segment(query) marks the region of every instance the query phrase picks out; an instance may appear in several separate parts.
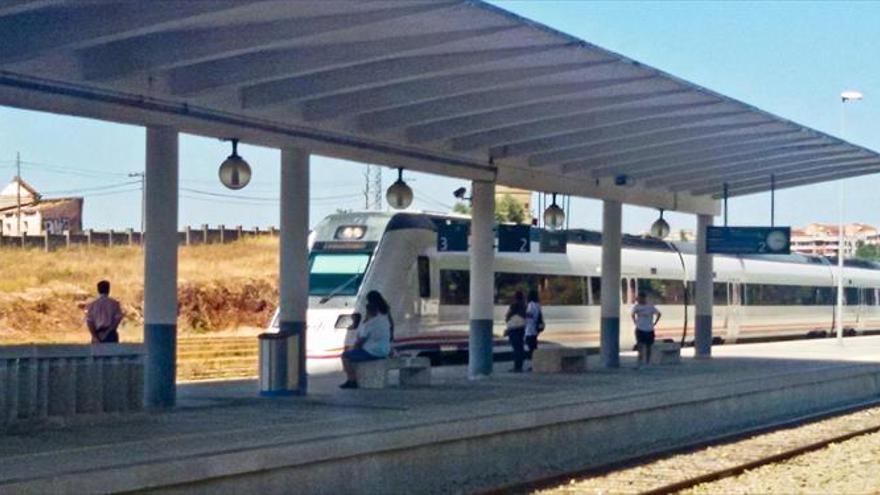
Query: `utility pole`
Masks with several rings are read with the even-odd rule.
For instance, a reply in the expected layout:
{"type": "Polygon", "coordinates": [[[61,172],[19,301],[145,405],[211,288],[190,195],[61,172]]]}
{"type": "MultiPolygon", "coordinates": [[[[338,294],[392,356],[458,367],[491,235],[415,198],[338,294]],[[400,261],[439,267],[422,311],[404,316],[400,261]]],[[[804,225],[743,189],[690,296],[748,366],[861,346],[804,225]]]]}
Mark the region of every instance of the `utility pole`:
{"type": "Polygon", "coordinates": [[[20,152],[16,152],[16,165],[17,173],[16,171],[17,200],[17,207],[16,211],[17,221],[17,232],[19,236],[21,236],[23,242],[23,233],[21,227],[21,169],[20,152]]]}
{"type": "Polygon", "coordinates": [[[382,186],[382,167],[377,165],[372,166],[373,172],[373,176],[372,180],[373,184],[373,209],[378,210],[382,210],[383,201],[382,200],[383,191],[382,186]]]}
{"type": "Polygon", "coordinates": [[[364,187],[364,198],[365,200],[364,207],[365,211],[370,209],[371,193],[371,185],[372,165],[367,164],[364,173],[364,178],[365,182],[364,187]]]}
{"type": "Polygon", "coordinates": [[[138,178],[140,182],[141,192],[141,205],[140,224],[141,244],[143,244],[144,228],[145,206],[145,172],[134,172],[128,174],[128,177],[134,178],[138,178]]]}

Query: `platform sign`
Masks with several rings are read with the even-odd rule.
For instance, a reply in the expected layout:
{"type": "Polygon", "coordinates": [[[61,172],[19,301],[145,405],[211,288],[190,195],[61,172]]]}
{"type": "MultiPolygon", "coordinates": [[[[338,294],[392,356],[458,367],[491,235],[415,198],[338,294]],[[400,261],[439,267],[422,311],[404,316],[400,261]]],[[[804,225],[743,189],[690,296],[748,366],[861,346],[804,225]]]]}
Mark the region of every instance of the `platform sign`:
{"type": "Polygon", "coordinates": [[[544,231],[541,233],[540,246],[540,252],[545,253],[559,253],[563,254],[567,252],[567,231],[544,231]]]}
{"type": "Polygon", "coordinates": [[[531,227],[527,225],[498,225],[498,252],[510,252],[529,253],[531,245],[531,227]]]}
{"type": "Polygon", "coordinates": [[[707,252],[713,254],[790,254],[791,232],[791,227],[732,227],[710,226],[707,229],[707,252]]]}
{"type": "Polygon", "coordinates": [[[443,224],[438,227],[437,240],[437,252],[466,252],[468,249],[468,236],[469,230],[467,224],[457,223],[443,224]]]}

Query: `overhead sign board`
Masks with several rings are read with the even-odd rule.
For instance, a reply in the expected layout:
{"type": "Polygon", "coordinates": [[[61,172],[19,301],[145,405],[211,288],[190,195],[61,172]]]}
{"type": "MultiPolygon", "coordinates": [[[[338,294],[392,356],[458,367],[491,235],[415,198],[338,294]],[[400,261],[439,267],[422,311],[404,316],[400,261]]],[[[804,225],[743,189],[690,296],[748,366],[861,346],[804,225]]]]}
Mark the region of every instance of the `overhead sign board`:
{"type": "Polygon", "coordinates": [[[714,254],[790,254],[791,234],[791,227],[732,227],[710,226],[707,229],[707,253],[714,254]]]}
{"type": "Polygon", "coordinates": [[[513,252],[526,253],[530,252],[531,242],[531,227],[527,225],[498,225],[498,252],[513,252]]]}
{"type": "Polygon", "coordinates": [[[561,253],[563,254],[567,252],[567,231],[544,231],[541,233],[540,252],[545,253],[561,253]]]}
{"type": "Polygon", "coordinates": [[[443,224],[438,227],[437,240],[437,252],[466,252],[468,249],[468,225],[460,223],[454,223],[450,224],[443,224]]]}

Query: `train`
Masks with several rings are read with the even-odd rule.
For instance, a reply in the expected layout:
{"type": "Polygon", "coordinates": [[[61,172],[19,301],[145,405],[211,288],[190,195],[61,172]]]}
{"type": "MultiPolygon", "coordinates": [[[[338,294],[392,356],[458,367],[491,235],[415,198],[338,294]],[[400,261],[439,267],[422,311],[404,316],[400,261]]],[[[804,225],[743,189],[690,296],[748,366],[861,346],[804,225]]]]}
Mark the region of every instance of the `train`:
{"type": "MultiPolygon", "coordinates": [[[[389,301],[395,326],[392,346],[398,353],[439,357],[468,351],[469,253],[437,251],[437,230],[444,224],[469,225],[469,217],[450,214],[369,211],[333,214],[322,220],[310,234],[307,352],[309,360],[335,359],[354,340],[355,326],[364,309],[366,292],[377,290],[389,301]]],[[[823,256],[785,255],[714,256],[713,337],[717,343],[829,335],[835,325],[837,267],[823,256]]],[[[510,352],[503,334],[503,316],[516,291],[538,290],[546,326],[540,341],[560,345],[598,346],[600,330],[601,232],[568,229],[566,253],[545,253],[539,249],[541,230],[533,227],[530,253],[498,252],[495,256],[494,348],[497,353],[510,352]]],[[[623,350],[635,344],[628,311],[641,291],[664,314],[656,331],[658,339],[672,339],[689,345],[693,342],[695,247],[692,243],[670,242],[648,237],[623,235],[620,287],[621,317],[620,345],[623,350]]],[[[880,264],[847,260],[843,271],[844,295],[843,325],[848,334],[880,329],[880,264]]],[[[267,331],[278,331],[277,310],[267,331]]]]}

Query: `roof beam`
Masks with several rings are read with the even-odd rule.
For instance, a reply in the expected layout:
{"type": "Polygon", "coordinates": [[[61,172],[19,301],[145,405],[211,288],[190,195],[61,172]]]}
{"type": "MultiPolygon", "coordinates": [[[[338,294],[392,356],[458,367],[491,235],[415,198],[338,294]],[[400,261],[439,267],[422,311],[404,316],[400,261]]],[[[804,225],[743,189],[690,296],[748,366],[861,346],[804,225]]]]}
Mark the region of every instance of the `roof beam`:
{"type": "MultiPolygon", "coordinates": [[[[288,18],[239,24],[232,26],[181,29],[151,33],[119,40],[80,50],[78,55],[85,80],[103,80],[124,77],[140,72],[154,71],[192,63],[212,58],[257,51],[262,48],[282,45],[291,41],[324,33],[377,23],[449,7],[448,1],[403,7],[386,8],[357,13],[332,14],[303,18],[288,18]]],[[[184,5],[189,2],[175,2],[184,5]]]]}
{"type": "Polygon", "coordinates": [[[623,173],[637,175],[639,179],[647,179],[655,177],[664,177],[685,167],[696,166],[710,166],[716,164],[727,163],[731,160],[754,160],[766,158],[772,158],[789,153],[795,150],[818,148],[828,145],[829,139],[821,137],[814,137],[783,135],[760,140],[715,148],[707,151],[699,150],[669,155],[662,158],[652,158],[623,162],[614,169],[607,167],[592,169],[592,176],[598,178],[623,173]],[[712,156],[708,160],[705,156],[712,156]]]}
{"type": "MultiPolygon", "coordinates": [[[[880,173],[880,158],[872,163],[867,165],[859,165],[849,168],[815,175],[805,176],[801,174],[793,174],[793,175],[776,179],[775,184],[775,189],[781,189],[814,184],[827,181],[838,180],[871,174],[880,173]]],[[[769,181],[765,180],[764,184],[740,187],[728,191],[728,195],[739,196],[769,191],[769,181]]],[[[722,192],[712,196],[717,199],[722,197],[722,192]]]]}
{"type": "Polygon", "coordinates": [[[422,80],[472,66],[492,63],[505,59],[533,55],[566,47],[566,45],[543,45],[535,46],[495,49],[480,51],[467,51],[430,55],[418,55],[377,61],[296,77],[275,80],[244,87],[240,91],[242,108],[260,108],[280,106],[296,100],[308,99],[342,93],[365,88],[387,86],[396,82],[408,80],[422,80]]]}
{"type": "MultiPolygon", "coordinates": [[[[570,148],[565,150],[533,155],[529,159],[529,165],[533,167],[542,167],[552,165],[561,165],[567,162],[579,160],[583,156],[599,157],[618,153],[622,151],[631,151],[646,150],[656,147],[675,144],[679,145],[695,141],[699,142],[708,138],[718,138],[723,139],[732,133],[745,129],[754,128],[772,123],[762,117],[757,118],[753,117],[754,120],[737,123],[702,126],[688,129],[666,129],[651,133],[649,137],[643,136],[628,136],[605,140],[597,144],[570,148]]],[[[734,135],[726,139],[736,139],[734,135]]]]}
{"type": "Polygon", "coordinates": [[[477,118],[482,112],[506,108],[521,107],[537,102],[556,99],[565,96],[573,96],[582,97],[606,88],[625,85],[629,83],[648,80],[654,77],[636,77],[603,79],[571,83],[548,84],[506,89],[492,89],[450,96],[361,114],[357,117],[358,127],[368,132],[380,132],[384,130],[409,126],[467,115],[477,118]]]}
{"type": "Polygon", "coordinates": [[[719,153],[727,151],[741,151],[745,149],[752,150],[757,143],[775,147],[801,132],[796,129],[785,129],[783,130],[741,136],[733,143],[727,138],[720,138],[697,144],[692,143],[685,147],[674,144],[654,149],[649,154],[639,150],[633,151],[623,151],[612,155],[569,162],[563,165],[563,172],[568,173],[581,173],[590,172],[590,176],[596,178],[637,172],[631,168],[633,164],[650,163],[697,157],[703,158],[706,153],[719,153]]]}
{"type": "Polygon", "coordinates": [[[731,181],[757,173],[767,175],[816,162],[821,163],[833,163],[848,157],[855,158],[867,156],[862,152],[854,151],[841,146],[834,149],[820,149],[806,150],[780,155],[774,158],[746,159],[733,161],[723,166],[714,166],[710,169],[705,169],[700,166],[694,167],[689,174],[684,170],[671,174],[654,178],[638,177],[639,180],[645,180],[675,190],[689,189],[694,186],[701,186],[710,181],[731,181]],[[699,172],[698,176],[693,172],[699,172]]]}
{"type": "Polygon", "coordinates": [[[733,177],[728,180],[708,179],[701,183],[695,184],[688,188],[678,190],[688,190],[695,194],[712,194],[722,192],[725,182],[730,187],[740,187],[757,184],[769,184],[771,175],[778,177],[786,177],[796,173],[802,176],[813,175],[843,168],[847,166],[853,166],[876,162],[879,157],[863,154],[858,156],[846,155],[821,159],[808,159],[793,163],[788,166],[776,169],[768,169],[765,174],[763,170],[759,173],[742,174],[738,177],[733,177]]]}
{"type": "Polygon", "coordinates": [[[714,102],[706,104],[683,105],[682,108],[649,112],[644,111],[636,112],[627,117],[627,111],[618,111],[613,113],[606,119],[563,119],[571,122],[558,127],[558,122],[538,130],[536,134],[543,132],[547,135],[490,148],[490,155],[494,158],[508,158],[547,152],[574,147],[580,147],[618,137],[623,133],[629,137],[675,128],[688,127],[704,122],[744,114],[744,110],[692,115],[685,115],[685,111],[718,104],[714,102]]]}
{"type": "Polygon", "coordinates": [[[175,95],[192,96],[208,90],[231,86],[237,86],[284,77],[292,77],[309,72],[380,58],[384,58],[420,49],[492,34],[512,29],[508,26],[384,38],[378,40],[290,47],[283,47],[202,62],[170,69],[166,75],[170,92],[175,95]]]}
{"type": "Polygon", "coordinates": [[[465,151],[480,149],[506,142],[512,142],[532,135],[517,133],[516,126],[529,125],[540,127],[540,123],[562,117],[581,115],[607,109],[634,106],[638,103],[647,103],[653,101],[682,96],[682,91],[671,90],[660,94],[642,93],[608,96],[580,98],[530,104],[525,106],[493,111],[475,115],[468,115],[451,119],[446,119],[408,128],[406,132],[407,139],[411,142],[425,142],[450,140],[449,147],[456,150],[465,151]]]}
{"type": "Polygon", "coordinates": [[[511,86],[532,79],[566,73],[574,73],[613,62],[595,62],[591,63],[570,63],[497,70],[489,72],[459,74],[437,77],[425,80],[406,81],[380,87],[325,97],[303,102],[302,109],[306,119],[311,121],[331,118],[343,115],[384,108],[389,108],[466,92],[511,86]]]}
{"type": "Polygon", "coordinates": [[[170,22],[175,22],[203,14],[219,12],[227,9],[246,8],[250,2],[231,0],[195,0],[183,2],[174,0],[155,0],[148,2],[86,2],[51,5],[38,9],[25,11],[0,17],[0,63],[5,64],[28,60],[48,52],[103,38],[170,22]]]}

